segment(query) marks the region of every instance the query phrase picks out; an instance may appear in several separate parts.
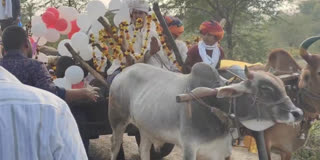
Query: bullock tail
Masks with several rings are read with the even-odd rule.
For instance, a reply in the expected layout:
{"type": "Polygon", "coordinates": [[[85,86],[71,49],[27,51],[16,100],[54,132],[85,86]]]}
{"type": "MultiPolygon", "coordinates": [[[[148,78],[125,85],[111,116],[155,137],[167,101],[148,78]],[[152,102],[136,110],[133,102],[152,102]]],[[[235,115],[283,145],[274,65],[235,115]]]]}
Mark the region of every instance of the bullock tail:
{"type": "Polygon", "coordinates": [[[320,36],[313,36],[315,37],[311,37],[303,41],[300,46],[300,56],[304,59],[309,63],[311,60],[311,54],[307,52],[307,50],[312,44],[320,39],[320,36]]]}

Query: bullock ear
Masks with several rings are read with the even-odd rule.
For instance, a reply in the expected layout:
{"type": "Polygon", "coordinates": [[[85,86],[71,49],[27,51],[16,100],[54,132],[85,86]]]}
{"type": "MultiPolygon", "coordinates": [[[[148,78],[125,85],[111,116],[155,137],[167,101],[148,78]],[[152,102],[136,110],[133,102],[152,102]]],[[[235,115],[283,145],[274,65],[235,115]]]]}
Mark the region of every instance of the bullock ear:
{"type": "Polygon", "coordinates": [[[221,98],[236,97],[240,96],[245,93],[249,93],[251,92],[249,88],[246,86],[245,82],[242,82],[240,83],[228,86],[217,88],[218,92],[216,97],[219,98],[221,98]]]}

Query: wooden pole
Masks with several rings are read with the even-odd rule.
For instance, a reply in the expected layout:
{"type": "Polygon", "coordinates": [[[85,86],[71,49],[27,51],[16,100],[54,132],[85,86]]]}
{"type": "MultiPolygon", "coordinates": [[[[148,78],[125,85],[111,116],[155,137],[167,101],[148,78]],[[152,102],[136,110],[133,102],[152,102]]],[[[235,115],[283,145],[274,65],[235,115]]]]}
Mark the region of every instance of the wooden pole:
{"type": "Polygon", "coordinates": [[[153,9],[163,29],[163,33],[167,36],[169,42],[172,47],[174,53],[177,61],[182,68],[182,71],[186,70],[184,69],[184,64],[179,51],[176,44],[174,39],[170,31],[169,30],[167,25],[160,11],[159,5],[156,1],[154,4],[153,2],[153,9]]]}
{"type": "Polygon", "coordinates": [[[268,160],[268,156],[265,143],[264,135],[264,131],[252,131],[252,133],[256,141],[258,152],[259,160],[268,160]]]}
{"type": "Polygon", "coordinates": [[[105,87],[109,88],[109,86],[107,82],[105,81],[104,77],[102,77],[99,73],[86,63],[72,47],[69,43],[66,43],[65,46],[72,55],[73,58],[80,63],[80,65],[93,75],[96,79],[100,81],[105,87]]]}
{"type": "Polygon", "coordinates": [[[118,41],[118,37],[113,35],[112,28],[107,21],[105,17],[101,16],[98,18],[98,20],[104,27],[107,32],[112,36],[113,36],[114,40],[117,42],[118,41]]]}

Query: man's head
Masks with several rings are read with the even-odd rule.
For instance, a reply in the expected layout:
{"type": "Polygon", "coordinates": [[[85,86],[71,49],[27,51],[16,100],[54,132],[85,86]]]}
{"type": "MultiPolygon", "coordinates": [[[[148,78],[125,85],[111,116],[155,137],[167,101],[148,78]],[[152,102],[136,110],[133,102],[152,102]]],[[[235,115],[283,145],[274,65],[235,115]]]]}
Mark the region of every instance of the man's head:
{"type": "Polygon", "coordinates": [[[201,24],[199,28],[200,32],[201,35],[204,42],[208,45],[212,45],[216,43],[218,41],[222,40],[222,39],[224,35],[224,31],[221,25],[217,22],[212,20],[213,21],[206,21],[201,24]]]}
{"type": "Polygon", "coordinates": [[[145,20],[146,22],[146,18],[147,16],[149,11],[149,7],[148,3],[143,0],[132,0],[128,2],[129,12],[130,10],[130,16],[133,23],[134,24],[136,24],[136,20],[139,18],[142,18],[144,24],[145,20]]]}
{"type": "Polygon", "coordinates": [[[21,50],[28,58],[32,57],[32,50],[31,45],[28,39],[28,36],[26,32],[23,28],[16,26],[8,26],[4,31],[2,35],[2,39],[4,51],[6,52],[10,50],[21,50]]]}
{"type": "Polygon", "coordinates": [[[184,27],[182,22],[179,18],[170,16],[164,16],[164,18],[166,22],[171,33],[175,39],[179,37],[184,31],[184,27]]]}

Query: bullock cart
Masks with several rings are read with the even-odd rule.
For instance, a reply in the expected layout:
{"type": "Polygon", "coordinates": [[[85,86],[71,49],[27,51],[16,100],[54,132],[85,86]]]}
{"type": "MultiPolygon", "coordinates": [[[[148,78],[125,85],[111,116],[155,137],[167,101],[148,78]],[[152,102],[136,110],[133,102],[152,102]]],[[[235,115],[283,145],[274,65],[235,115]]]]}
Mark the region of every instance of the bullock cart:
{"type": "MultiPolygon", "coordinates": [[[[102,98],[99,99],[97,103],[93,104],[94,103],[84,103],[80,104],[87,107],[82,108],[86,110],[86,113],[88,113],[87,119],[86,119],[79,123],[84,124],[79,126],[84,126],[85,134],[88,139],[92,139],[97,138],[101,135],[111,134],[112,132],[108,119],[108,99],[104,98],[108,96],[108,85],[102,76],[94,70],[79,57],[70,45],[66,44],[66,46],[72,54],[75,60],[78,62],[93,75],[96,77],[96,81],[91,84],[100,88],[101,88],[100,94],[102,98]],[[95,108],[88,107],[88,105],[95,108]]],[[[295,101],[296,100],[297,80],[298,82],[299,73],[292,74],[288,74],[277,76],[283,80],[286,85],[287,92],[290,97],[295,101]]],[[[162,147],[160,152],[156,152],[153,148],[151,152],[152,159],[160,159],[164,157],[170,153],[174,146],[174,145],[170,144],[166,144],[162,147]]],[[[140,143],[140,136],[138,130],[132,125],[127,128],[126,132],[128,135],[135,136],[138,144],[140,143]]],[[[241,80],[243,76],[241,72],[237,73],[229,70],[220,70],[220,74],[228,73],[226,74],[232,77],[236,77],[241,80]]],[[[123,150],[119,153],[119,159],[123,159],[124,155],[123,150]]],[[[193,99],[193,97],[189,97],[184,101],[193,99]]],[[[203,96],[208,96],[207,94],[203,96]]],[[[186,95],[189,96],[189,94],[186,95]]]]}

